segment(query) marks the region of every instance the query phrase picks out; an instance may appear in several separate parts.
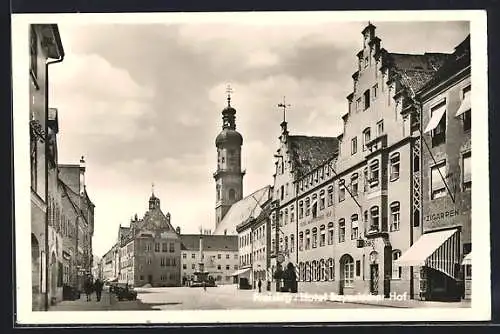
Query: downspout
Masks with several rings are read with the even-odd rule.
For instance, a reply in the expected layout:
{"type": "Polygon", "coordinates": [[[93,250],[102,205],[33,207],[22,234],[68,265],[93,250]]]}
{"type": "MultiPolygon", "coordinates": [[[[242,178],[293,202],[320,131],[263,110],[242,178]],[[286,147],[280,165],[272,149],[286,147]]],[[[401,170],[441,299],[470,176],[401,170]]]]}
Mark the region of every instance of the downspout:
{"type": "Polygon", "coordinates": [[[49,307],[49,281],[48,276],[49,272],[48,267],[50,257],[49,256],[49,231],[48,224],[49,226],[48,198],[49,200],[48,191],[48,169],[49,165],[47,160],[49,149],[48,139],[49,101],[48,103],[49,95],[49,70],[48,72],[49,65],[62,62],[64,59],[64,51],[61,43],[57,25],[53,25],[52,27],[58,47],[60,51],[60,55],[59,59],[52,61],[47,61],[45,65],[45,123],[44,127],[45,133],[45,141],[44,145],[45,161],[44,165],[45,169],[45,202],[47,206],[45,214],[45,310],[48,311],[49,307]]]}

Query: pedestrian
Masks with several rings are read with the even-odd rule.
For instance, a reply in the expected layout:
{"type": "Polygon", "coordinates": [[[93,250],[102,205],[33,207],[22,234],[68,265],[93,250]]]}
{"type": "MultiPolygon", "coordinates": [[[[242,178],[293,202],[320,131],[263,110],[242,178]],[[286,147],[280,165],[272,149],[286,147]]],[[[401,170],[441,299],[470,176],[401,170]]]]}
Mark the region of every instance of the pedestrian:
{"type": "Polygon", "coordinates": [[[92,286],[92,282],[90,277],[87,277],[87,278],[84,284],[84,288],[86,296],[87,301],[91,301],[92,286]]]}
{"type": "Polygon", "coordinates": [[[204,279],[203,284],[204,291],[206,291],[206,282],[204,279]]]}
{"type": "Polygon", "coordinates": [[[103,282],[99,279],[96,279],[95,283],[94,283],[96,294],[97,301],[100,301],[101,299],[103,286],[103,282]]]}
{"type": "Polygon", "coordinates": [[[258,285],[259,293],[261,293],[262,282],[259,278],[258,285]]]}

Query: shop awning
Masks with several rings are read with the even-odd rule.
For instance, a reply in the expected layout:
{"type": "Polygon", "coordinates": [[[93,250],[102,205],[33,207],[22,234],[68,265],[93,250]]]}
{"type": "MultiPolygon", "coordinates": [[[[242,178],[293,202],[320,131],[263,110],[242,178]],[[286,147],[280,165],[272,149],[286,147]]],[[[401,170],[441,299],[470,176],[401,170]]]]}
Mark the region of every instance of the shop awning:
{"type": "Polygon", "coordinates": [[[471,107],[470,94],[466,94],[463,99],[461,104],[455,115],[457,117],[461,115],[467,111],[471,109],[471,107]]]}
{"type": "Polygon", "coordinates": [[[241,269],[233,273],[231,276],[238,276],[251,270],[251,268],[243,268],[245,269],[241,269]]]}
{"type": "Polygon", "coordinates": [[[421,236],[395,263],[400,266],[426,266],[442,272],[454,278],[456,273],[455,264],[459,263],[460,244],[459,243],[459,233],[457,229],[451,229],[442,231],[428,233],[421,236]]]}
{"type": "Polygon", "coordinates": [[[467,254],[464,258],[462,262],[462,265],[471,265],[472,263],[472,252],[471,252],[467,254]]]}
{"type": "Polygon", "coordinates": [[[440,108],[434,111],[433,110],[432,116],[426,128],[425,127],[424,133],[427,133],[435,129],[441,120],[446,110],[446,104],[443,104],[440,108]]]}

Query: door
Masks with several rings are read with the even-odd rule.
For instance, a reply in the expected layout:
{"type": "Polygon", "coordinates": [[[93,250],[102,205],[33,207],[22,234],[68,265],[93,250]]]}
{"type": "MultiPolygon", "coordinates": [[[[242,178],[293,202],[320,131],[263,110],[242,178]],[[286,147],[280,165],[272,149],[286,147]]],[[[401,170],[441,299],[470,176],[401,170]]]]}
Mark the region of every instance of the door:
{"type": "Polygon", "coordinates": [[[148,275],[148,283],[151,284],[153,280],[153,279],[152,275],[148,275]]]}
{"type": "Polygon", "coordinates": [[[371,264],[370,267],[370,293],[374,295],[378,295],[378,291],[379,273],[379,269],[378,264],[371,264]]]}

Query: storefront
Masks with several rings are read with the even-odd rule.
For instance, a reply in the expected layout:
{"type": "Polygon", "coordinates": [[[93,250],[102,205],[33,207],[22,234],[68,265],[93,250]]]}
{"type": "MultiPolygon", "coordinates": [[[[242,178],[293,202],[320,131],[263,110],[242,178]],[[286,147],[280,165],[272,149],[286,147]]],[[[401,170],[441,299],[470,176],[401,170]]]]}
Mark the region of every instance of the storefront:
{"type": "Polygon", "coordinates": [[[450,229],[436,231],[424,234],[396,261],[397,265],[414,267],[420,272],[419,283],[419,295],[422,300],[460,300],[464,295],[463,272],[461,268],[460,239],[460,228],[452,228],[450,229]]]}
{"type": "Polygon", "coordinates": [[[251,269],[249,266],[248,268],[244,268],[237,271],[232,274],[233,280],[237,285],[239,289],[250,289],[251,287],[251,283],[250,279],[251,269]]]}
{"type": "Polygon", "coordinates": [[[462,260],[462,264],[464,267],[464,276],[465,284],[464,299],[469,300],[471,299],[472,275],[472,252],[471,252],[466,255],[465,256],[463,262],[462,260]]]}

